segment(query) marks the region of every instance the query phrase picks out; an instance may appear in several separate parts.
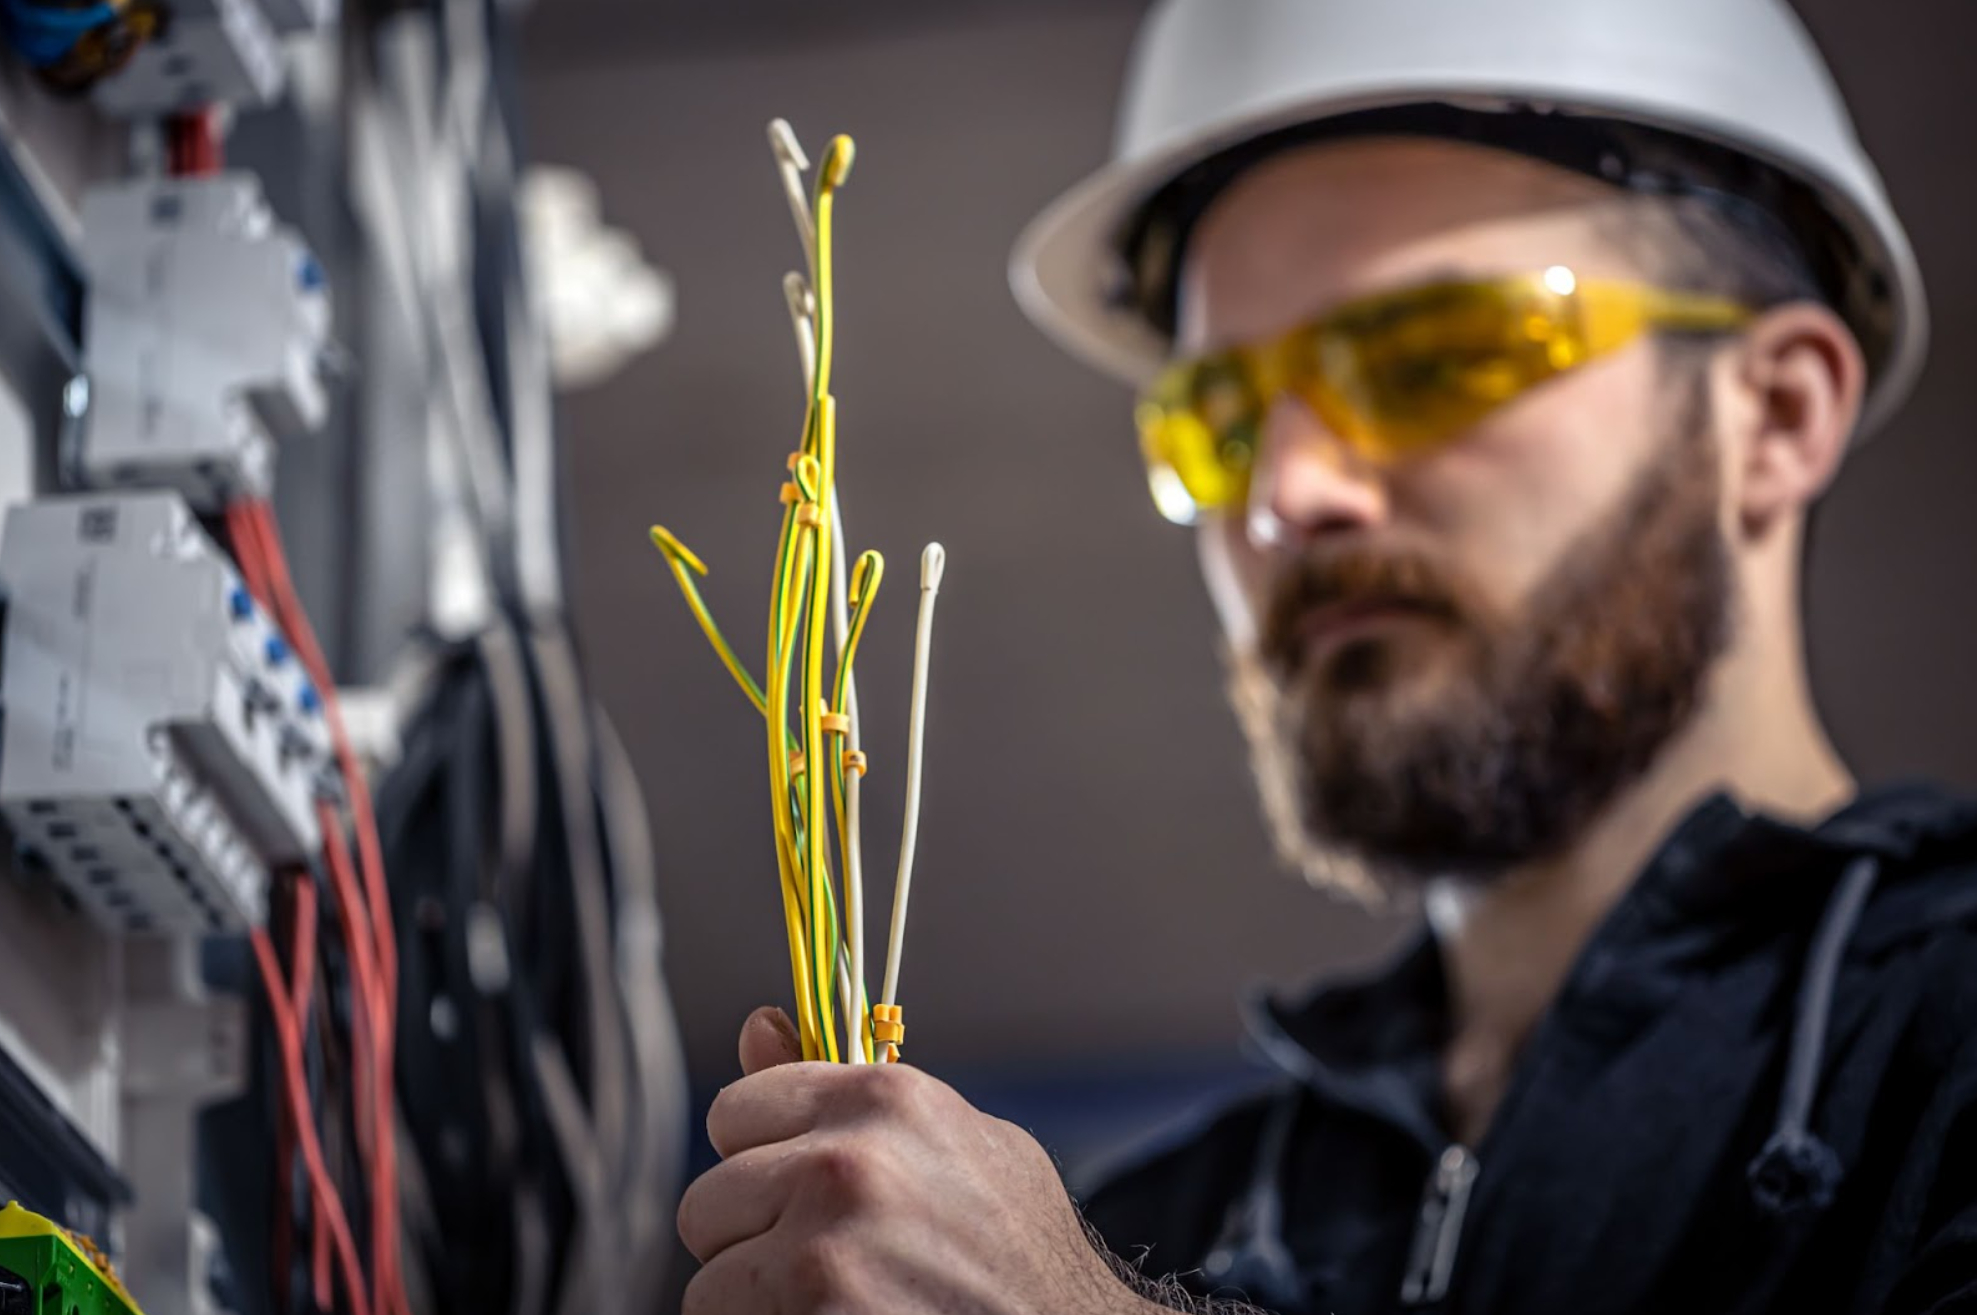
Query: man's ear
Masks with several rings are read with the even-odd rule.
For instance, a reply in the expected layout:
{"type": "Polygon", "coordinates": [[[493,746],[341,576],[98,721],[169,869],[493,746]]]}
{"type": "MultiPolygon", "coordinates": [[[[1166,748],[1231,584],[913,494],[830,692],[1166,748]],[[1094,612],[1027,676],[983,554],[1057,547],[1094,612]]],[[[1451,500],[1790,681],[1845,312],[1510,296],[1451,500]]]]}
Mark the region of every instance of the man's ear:
{"type": "Polygon", "coordinates": [[[1825,489],[1839,467],[1859,419],[1866,383],[1865,361],[1853,335],[1832,311],[1813,303],[1792,303],[1763,314],[1744,334],[1736,351],[1730,354],[1728,386],[1736,392],[1736,404],[1726,413],[1734,419],[1737,469],[1731,472],[1738,516],[1747,532],[1759,536],[1791,513],[1811,505],[1825,489]]]}

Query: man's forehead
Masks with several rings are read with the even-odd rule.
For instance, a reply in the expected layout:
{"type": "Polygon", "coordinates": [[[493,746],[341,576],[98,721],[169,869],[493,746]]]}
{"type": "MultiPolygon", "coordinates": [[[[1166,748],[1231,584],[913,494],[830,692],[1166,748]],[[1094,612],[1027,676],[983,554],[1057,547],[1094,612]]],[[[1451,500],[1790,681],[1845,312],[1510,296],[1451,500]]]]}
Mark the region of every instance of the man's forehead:
{"type": "Polygon", "coordinates": [[[1181,339],[1198,341],[1204,332],[1259,331],[1275,324],[1224,325],[1219,321],[1281,316],[1287,304],[1302,303],[1304,311],[1387,286],[1524,271],[1528,265],[1578,261],[1599,249],[1595,218],[1625,197],[1619,188],[1512,152],[1462,143],[1414,138],[1370,138],[1301,146],[1262,162],[1231,184],[1209,208],[1188,245],[1182,270],[1181,339]]]}

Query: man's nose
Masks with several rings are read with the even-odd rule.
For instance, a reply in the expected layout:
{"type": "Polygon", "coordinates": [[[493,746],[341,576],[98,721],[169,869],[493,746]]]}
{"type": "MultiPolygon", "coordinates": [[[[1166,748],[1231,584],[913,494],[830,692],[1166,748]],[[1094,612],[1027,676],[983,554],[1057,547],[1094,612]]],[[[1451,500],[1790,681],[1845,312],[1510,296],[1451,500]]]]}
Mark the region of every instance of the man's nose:
{"type": "Polygon", "coordinates": [[[1258,548],[1295,548],[1323,536],[1362,532],[1384,523],[1388,513],[1387,491],[1377,468],[1330,428],[1303,402],[1287,395],[1276,400],[1266,416],[1252,476],[1246,527],[1247,538],[1258,548]]]}

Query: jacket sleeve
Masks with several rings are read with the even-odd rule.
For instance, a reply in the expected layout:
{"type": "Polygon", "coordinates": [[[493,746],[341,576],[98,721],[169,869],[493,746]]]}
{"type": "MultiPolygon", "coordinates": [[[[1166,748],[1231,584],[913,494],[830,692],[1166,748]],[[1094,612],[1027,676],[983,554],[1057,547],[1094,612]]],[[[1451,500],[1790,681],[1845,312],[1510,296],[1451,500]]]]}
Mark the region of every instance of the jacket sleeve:
{"type": "Polygon", "coordinates": [[[1127,1157],[1125,1167],[1112,1166],[1100,1174],[1097,1187],[1072,1186],[1099,1248],[1139,1281],[1134,1284],[1150,1299],[1174,1309],[1209,1309],[1180,1304],[1187,1289],[1184,1276],[1198,1269],[1236,1192],[1245,1180],[1268,1102],[1257,1098],[1235,1105],[1178,1138],[1170,1138],[1150,1153],[1143,1148],[1127,1157]]]}

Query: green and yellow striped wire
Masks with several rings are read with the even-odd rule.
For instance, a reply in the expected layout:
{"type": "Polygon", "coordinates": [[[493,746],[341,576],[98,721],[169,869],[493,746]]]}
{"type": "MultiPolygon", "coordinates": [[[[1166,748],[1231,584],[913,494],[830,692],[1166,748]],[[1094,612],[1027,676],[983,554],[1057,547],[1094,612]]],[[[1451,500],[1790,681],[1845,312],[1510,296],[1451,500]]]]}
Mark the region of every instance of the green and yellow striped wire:
{"type": "MultiPolygon", "coordinates": [[[[848,739],[852,663],[885,567],[878,553],[864,553],[849,575],[851,620],[830,681],[826,682],[825,643],[833,571],[845,565],[834,556],[836,402],[830,390],[834,350],[833,239],[835,196],[849,175],[855,149],[849,137],[832,140],[808,200],[791,196],[810,267],[810,285],[792,292],[809,389],[801,446],[789,459],[769,616],[766,680],[758,685],[721,633],[696,585],[706,566],[668,530],[654,526],[650,535],[670,566],[690,609],[720,660],[765,720],[775,846],[804,1058],[832,1062],[872,1062],[875,1056],[869,1001],[862,983],[849,980],[829,836],[835,831],[839,861],[848,869],[852,843],[846,809],[846,772],[865,770],[848,739]],[[850,1018],[841,1026],[836,984],[841,984],[850,1018]]],[[[780,123],[771,129],[787,181],[804,167],[794,139],[780,123]]]]}

